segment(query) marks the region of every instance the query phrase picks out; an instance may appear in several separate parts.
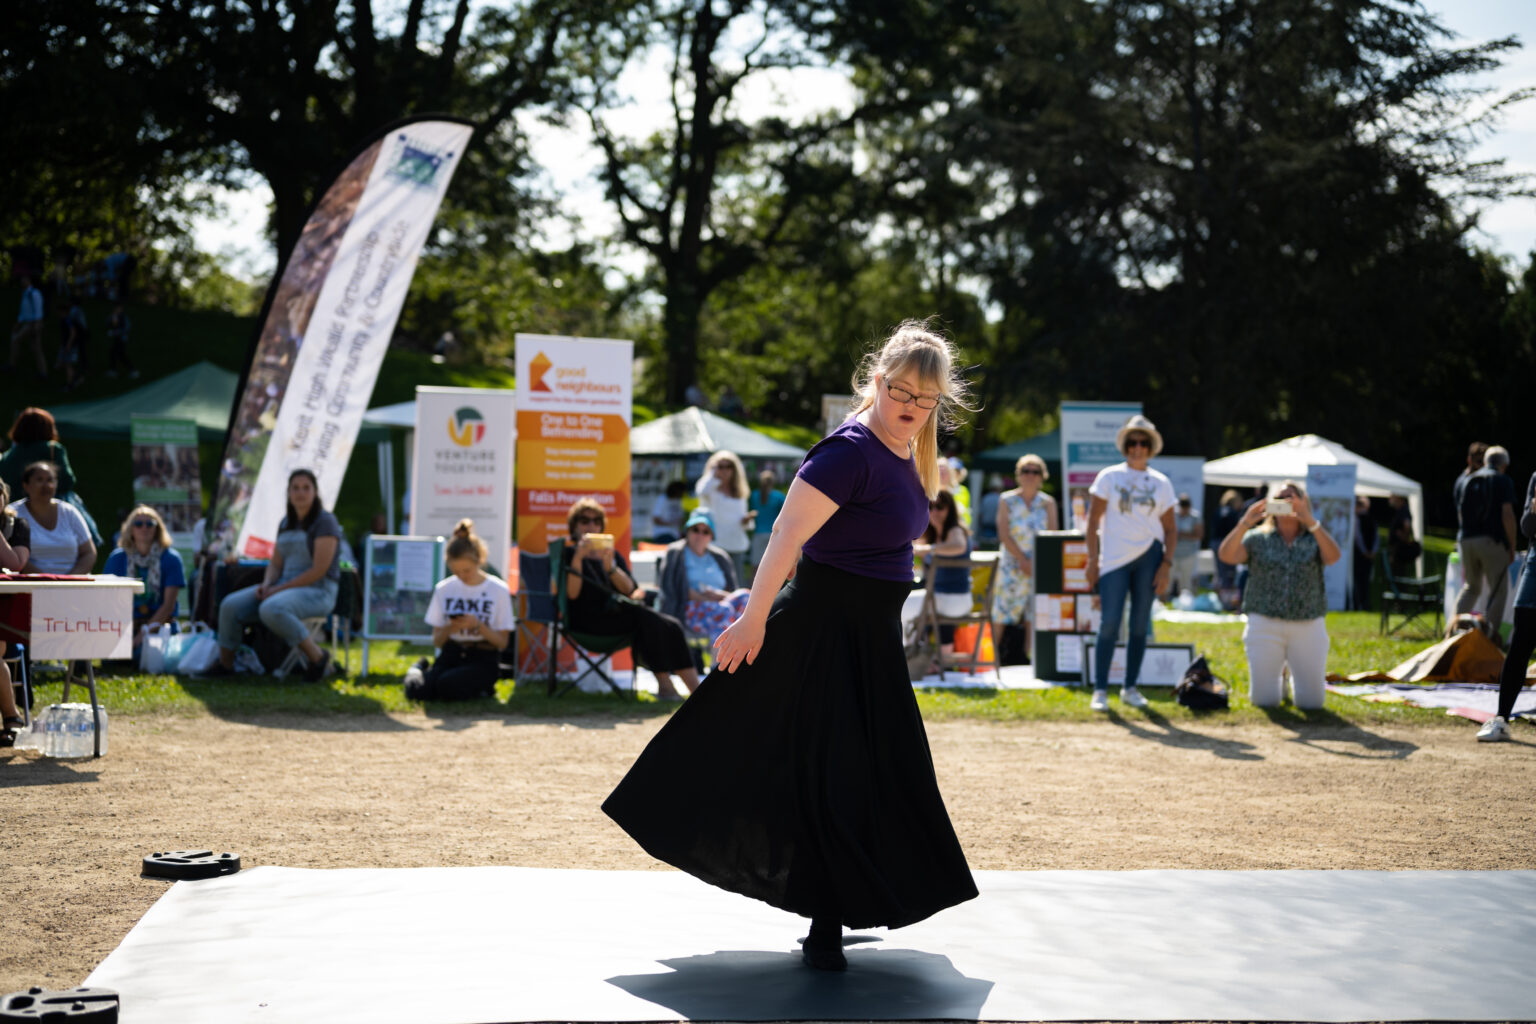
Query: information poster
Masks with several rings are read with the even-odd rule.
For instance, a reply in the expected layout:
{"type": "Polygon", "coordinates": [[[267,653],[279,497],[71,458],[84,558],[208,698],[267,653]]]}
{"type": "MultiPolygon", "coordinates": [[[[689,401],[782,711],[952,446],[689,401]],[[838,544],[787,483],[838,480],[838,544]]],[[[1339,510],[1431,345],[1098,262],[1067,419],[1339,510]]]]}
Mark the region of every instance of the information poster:
{"type": "Polygon", "coordinates": [[[441,537],[370,535],[365,553],[366,587],[364,597],[364,618],[362,636],[366,639],[397,639],[430,644],[432,631],[425,620],[434,587],[445,575],[443,556],[446,541],[441,537]]]}
{"type": "Polygon", "coordinates": [[[189,533],[202,515],[202,500],[196,422],[188,419],[171,419],[133,415],[130,427],[134,503],[152,506],[157,510],[172,533],[189,533]]]}
{"type": "Polygon", "coordinates": [[[1348,592],[1351,585],[1352,567],[1353,533],[1356,521],[1354,506],[1357,467],[1353,464],[1330,465],[1309,465],[1305,486],[1314,514],[1338,545],[1343,556],[1332,565],[1324,567],[1324,583],[1328,610],[1336,611],[1348,608],[1348,592]]]}
{"type": "Polygon", "coordinates": [[[1062,463],[1067,498],[1063,505],[1063,530],[1086,530],[1088,506],[1088,490],[1099,471],[1123,461],[1123,456],[1116,445],[1116,435],[1129,417],[1142,412],[1141,402],[1067,402],[1060,405],[1060,430],[1062,442],[1062,463]]]}
{"type": "Polygon", "coordinates": [[[1184,494],[1190,495],[1194,511],[1203,513],[1203,498],[1204,492],[1203,471],[1206,460],[1200,456],[1160,456],[1151,460],[1149,464],[1151,468],[1161,472],[1169,478],[1175,495],[1184,494]]]}
{"type": "Polygon", "coordinates": [[[1096,633],[1100,626],[1102,619],[1100,595],[1094,594],[1078,594],[1076,598],[1075,620],[1077,631],[1087,633],[1096,633]]]}
{"type": "Polygon", "coordinates": [[[1063,594],[1036,594],[1035,599],[1035,630],[1043,632],[1076,632],[1075,613],[1076,603],[1073,595],[1063,594]]]}
{"type": "Polygon", "coordinates": [[[1088,547],[1086,539],[1066,540],[1062,546],[1062,590],[1075,593],[1087,593],[1090,589],[1087,577],[1088,547]]]}
{"type": "MultiPolygon", "coordinates": [[[[476,534],[485,540],[493,558],[511,547],[515,442],[516,392],[509,390],[418,386],[417,393],[410,522],[414,536],[450,536],[458,522],[466,517],[474,521],[476,534]]],[[[500,576],[509,571],[503,566],[495,566],[500,576]]]]}
{"type": "MultiPolygon", "coordinates": [[[[1138,677],[1138,686],[1175,686],[1182,678],[1185,671],[1196,657],[1193,645],[1148,643],[1138,677]]],[[[1125,681],[1127,650],[1125,643],[1120,643],[1115,646],[1107,681],[1112,685],[1122,685],[1125,681]]],[[[1082,643],[1083,656],[1082,682],[1091,685],[1097,641],[1089,636],[1082,643]]]]}
{"type": "Polygon", "coordinates": [[[551,540],[566,537],[568,510],[577,499],[590,497],[602,506],[617,549],[626,553],[632,549],[629,430],[632,422],[632,341],[519,334],[516,339],[518,469],[516,485],[517,543],[521,549],[537,554],[549,550],[551,540]]]}

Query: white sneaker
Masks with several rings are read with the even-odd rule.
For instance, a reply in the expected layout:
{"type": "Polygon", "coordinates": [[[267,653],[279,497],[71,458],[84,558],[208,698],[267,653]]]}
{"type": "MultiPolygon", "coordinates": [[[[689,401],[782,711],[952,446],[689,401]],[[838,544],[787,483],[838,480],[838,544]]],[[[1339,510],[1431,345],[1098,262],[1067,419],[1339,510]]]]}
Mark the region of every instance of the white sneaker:
{"type": "Polygon", "coordinates": [[[1510,740],[1510,732],[1508,723],[1505,718],[1495,715],[1486,722],[1479,730],[1476,735],[1477,742],[1502,742],[1510,740]]]}
{"type": "Polygon", "coordinates": [[[1090,703],[1090,709],[1097,712],[1107,712],[1109,708],[1108,694],[1106,690],[1096,688],[1093,692],[1090,703]]]}
{"type": "Polygon", "coordinates": [[[1120,694],[1121,701],[1128,706],[1140,709],[1148,707],[1148,700],[1135,686],[1122,687],[1120,694]]]}

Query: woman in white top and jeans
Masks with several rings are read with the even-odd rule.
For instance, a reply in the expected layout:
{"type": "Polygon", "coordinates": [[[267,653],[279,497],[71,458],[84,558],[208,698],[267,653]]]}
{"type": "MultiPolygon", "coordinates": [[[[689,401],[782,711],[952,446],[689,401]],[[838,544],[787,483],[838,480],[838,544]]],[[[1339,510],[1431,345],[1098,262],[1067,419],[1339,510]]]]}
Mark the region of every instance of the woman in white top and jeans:
{"type": "Polygon", "coordinates": [[[747,554],[750,548],[748,525],[751,520],[749,505],[750,490],[741,461],[733,452],[722,450],[711,456],[695,489],[701,506],[709,510],[713,519],[716,544],[730,555],[739,580],[745,578],[747,554]]]}
{"type": "Polygon", "coordinates": [[[1147,642],[1153,597],[1167,588],[1175,541],[1174,492],[1169,477],[1148,467],[1149,459],[1162,450],[1162,438],[1150,420],[1140,414],[1131,416],[1117,434],[1117,444],[1126,461],[1100,471],[1090,488],[1091,502],[1086,533],[1088,549],[1087,581],[1101,596],[1101,617],[1095,652],[1095,681],[1091,709],[1108,711],[1109,673],[1127,595],[1131,603],[1125,678],[1121,691],[1122,702],[1136,708],[1147,706],[1136,685],[1147,642]]]}

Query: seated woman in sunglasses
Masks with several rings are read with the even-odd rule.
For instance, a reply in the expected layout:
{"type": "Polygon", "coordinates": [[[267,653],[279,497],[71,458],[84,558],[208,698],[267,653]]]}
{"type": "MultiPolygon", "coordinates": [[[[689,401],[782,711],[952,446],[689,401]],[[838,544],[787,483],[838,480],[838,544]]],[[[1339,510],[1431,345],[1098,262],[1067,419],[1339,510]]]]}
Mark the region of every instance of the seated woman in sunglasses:
{"type": "Polygon", "coordinates": [[[103,570],[104,574],[139,579],[144,583],[144,591],[133,599],[133,656],[135,664],[139,664],[143,637],[142,628],[147,625],[173,622],[176,616],[178,596],[186,582],[182,559],[172,546],[172,539],[159,513],[149,505],[139,505],[132,510],[122,524],[118,548],[108,556],[103,570]]]}
{"type": "Polygon", "coordinates": [[[636,659],[657,677],[659,700],[681,700],[671,678],[675,673],[691,693],[700,684],[680,621],[638,602],[640,589],[622,554],[616,551],[605,531],[605,514],[598,502],[584,497],[573,504],[568,511],[569,543],[563,558],[572,571],[555,584],[566,586],[568,626],[577,632],[608,636],[629,635],[636,659]]]}
{"type": "Polygon", "coordinates": [[[708,509],[697,508],[687,518],[684,538],[668,545],[662,577],[662,611],[681,620],[693,634],[707,637],[712,646],[721,633],[740,616],[746,607],[749,591],[739,587],[735,561],[731,554],[715,544],[714,520],[708,509]]]}

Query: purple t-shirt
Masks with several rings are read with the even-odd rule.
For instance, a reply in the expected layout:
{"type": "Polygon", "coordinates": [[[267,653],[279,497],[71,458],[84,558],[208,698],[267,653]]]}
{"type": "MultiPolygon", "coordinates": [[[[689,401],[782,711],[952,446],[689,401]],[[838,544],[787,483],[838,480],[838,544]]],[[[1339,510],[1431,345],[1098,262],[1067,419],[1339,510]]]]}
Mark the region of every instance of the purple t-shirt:
{"type": "Polygon", "coordinates": [[[922,534],[928,519],[928,502],[916,470],[915,459],[898,457],[861,422],[851,418],[814,446],[796,474],[839,505],[836,511],[803,547],[803,553],[814,561],[863,576],[910,583],[914,574],[912,540],[922,534]]]}

